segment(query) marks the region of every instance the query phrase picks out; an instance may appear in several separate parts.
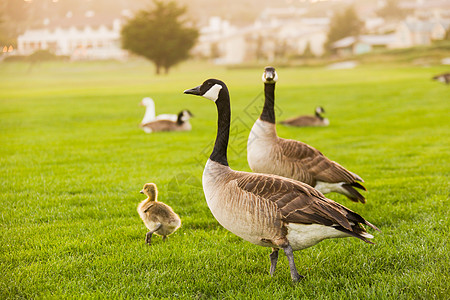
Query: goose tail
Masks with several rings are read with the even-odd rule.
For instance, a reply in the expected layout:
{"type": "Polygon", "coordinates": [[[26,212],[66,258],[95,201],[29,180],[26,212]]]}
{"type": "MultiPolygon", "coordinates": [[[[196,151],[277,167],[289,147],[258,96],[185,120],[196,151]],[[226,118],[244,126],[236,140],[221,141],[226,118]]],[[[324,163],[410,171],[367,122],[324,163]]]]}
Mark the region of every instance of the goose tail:
{"type": "Polygon", "coordinates": [[[367,239],[372,239],[374,236],[368,233],[362,225],[362,224],[366,225],[375,230],[381,232],[381,230],[366,220],[358,214],[342,206],[341,206],[345,211],[344,215],[348,221],[351,226],[351,230],[340,225],[333,226],[338,230],[342,231],[350,235],[360,239],[368,243],[374,244],[371,242],[367,239]]]}
{"type": "MultiPolygon", "coordinates": [[[[332,226],[336,229],[340,231],[344,232],[365,242],[371,244],[375,244],[368,239],[374,239],[374,236],[365,231],[365,229],[358,223],[354,225],[353,224],[351,230],[349,230],[341,226],[332,226]]],[[[379,232],[379,229],[374,226],[374,228],[376,228],[379,232]]]]}
{"type": "Polygon", "coordinates": [[[364,182],[364,181],[358,174],[351,172],[350,172],[354,177],[356,181],[364,182]]]}
{"type": "Polygon", "coordinates": [[[348,184],[346,183],[341,185],[344,190],[344,195],[348,197],[351,200],[355,202],[358,202],[365,203],[365,197],[358,192],[354,187],[361,188],[361,186],[364,191],[366,189],[360,184],[356,182],[348,184]]]}

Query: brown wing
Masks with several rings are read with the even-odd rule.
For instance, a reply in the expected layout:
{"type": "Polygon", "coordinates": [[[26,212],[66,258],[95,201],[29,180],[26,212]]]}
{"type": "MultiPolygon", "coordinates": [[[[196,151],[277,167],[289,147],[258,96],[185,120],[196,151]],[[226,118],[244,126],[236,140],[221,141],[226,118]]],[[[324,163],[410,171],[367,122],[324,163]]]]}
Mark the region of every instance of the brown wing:
{"type": "Polygon", "coordinates": [[[324,197],[321,193],[310,186],[306,184],[279,176],[254,173],[237,172],[241,175],[235,179],[239,188],[261,199],[275,203],[282,216],[282,220],[289,223],[312,224],[320,224],[328,226],[338,224],[349,231],[353,231],[351,223],[362,223],[370,226],[376,228],[357,214],[341,205],[324,197]]]}
{"type": "Polygon", "coordinates": [[[299,169],[306,170],[314,179],[313,186],[318,181],[336,183],[340,182],[353,183],[355,180],[362,181],[362,179],[353,174],[337,163],[328,159],[318,150],[304,143],[294,140],[278,138],[278,144],[285,159],[290,160],[293,164],[297,164],[299,169]]]}
{"type": "Polygon", "coordinates": [[[298,117],[286,120],[281,122],[283,124],[293,126],[300,126],[298,127],[305,126],[314,126],[321,125],[321,120],[318,118],[314,116],[302,116],[298,117]]]}
{"type": "Polygon", "coordinates": [[[173,131],[176,126],[176,122],[175,122],[168,120],[157,120],[143,124],[139,125],[142,127],[144,127],[152,129],[153,132],[162,131],[173,131]]]}

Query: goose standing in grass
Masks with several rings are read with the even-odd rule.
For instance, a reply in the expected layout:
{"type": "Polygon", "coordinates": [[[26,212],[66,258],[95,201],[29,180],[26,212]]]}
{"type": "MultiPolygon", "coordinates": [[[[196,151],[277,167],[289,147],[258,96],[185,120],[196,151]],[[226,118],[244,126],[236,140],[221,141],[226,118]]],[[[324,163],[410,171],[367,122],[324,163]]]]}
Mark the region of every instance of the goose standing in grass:
{"type": "Polygon", "coordinates": [[[161,202],[157,201],[158,192],[157,187],[154,183],[146,183],[140,192],[148,197],[139,204],[137,210],[141,218],[148,229],[149,230],[146,235],[146,243],[151,246],[151,238],[153,233],[155,233],[162,236],[164,241],[168,235],[169,235],[176,231],[181,225],[181,220],[171,207],[161,202]]]}
{"type": "Polygon", "coordinates": [[[141,124],[140,127],[147,133],[157,132],[164,131],[190,131],[192,127],[189,121],[193,114],[188,110],[182,110],[177,116],[176,121],[168,120],[156,120],[146,123],[141,124]]]}
{"type": "Polygon", "coordinates": [[[155,108],[155,104],[152,98],[148,97],[145,97],[140,103],[140,105],[146,107],[146,110],[142,122],[141,120],[141,124],[145,124],[155,120],[167,120],[176,121],[178,116],[177,114],[161,114],[157,116],[156,117],[155,108]]]}
{"type": "Polygon", "coordinates": [[[202,181],[203,188],[208,206],[216,219],[223,227],[245,240],[257,245],[268,247],[272,247],[270,274],[273,275],[277,262],[279,249],[283,249],[288,259],[292,281],[298,281],[302,276],[298,274],[294,260],[293,251],[302,249],[312,246],[325,239],[353,236],[369,243],[368,239],[374,237],[365,231],[361,224],[367,225],[374,229],[379,230],[373,225],[354,212],[335,202],[324,197],[321,193],[310,186],[301,182],[275,175],[251,173],[232,170],[228,165],[227,156],[227,149],[229,138],[231,111],[229,93],[227,87],[222,81],[215,79],[208,79],[201,85],[195,88],[187,90],[183,93],[202,96],[215,102],[218,113],[218,125],[217,134],[213,150],[204,169],[202,181]]]}
{"type": "Polygon", "coordinates": [[[289,126],[304,127],[311,127],[328,126],[329,124],[329,120],[321,115],[326,112],[325,111],[322,106],[318,106],[315,110],[315,114],[314,116],[304,115],[306,116],[301,116],[294,118],[288,119],[280,122],[281,124],[289,126]]]}
{"type": "Polygon", "coordinates": [[[274,96],[275,84],[278,79],[278,75],[273,67],[266,67],[263,76],[265,95],[265,101],[263,111],[252,127],[248,140],[247,147],[247,159],[250,167],[254,172],[274,174],[294,179],[308,184],[325,194],[332,192],[336,192],[345,195],[352,201],[365,203],[365,197],[358,192],[355,188],[366,190],[358,181],[363,182],[361,177],[347,170],[336,162],[330,160],[316,149],[304,143],[294,140],[281,138],[277,136],[275,121],[274,102],[274,96]]]}

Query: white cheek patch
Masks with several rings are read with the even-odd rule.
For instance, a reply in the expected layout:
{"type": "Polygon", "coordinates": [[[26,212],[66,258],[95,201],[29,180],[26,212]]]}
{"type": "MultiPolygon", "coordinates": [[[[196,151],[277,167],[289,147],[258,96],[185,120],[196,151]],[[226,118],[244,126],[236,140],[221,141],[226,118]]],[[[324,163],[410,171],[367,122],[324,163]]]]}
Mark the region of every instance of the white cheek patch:
{"type": "Polygon", "coordinates": [[[215,102],[218,98],[219,93],[222,88],[222,86],[218,84],[216,84],[210,88],[206,93],[202,95],[203,97],[213,101],[215,102]]]}
{"type": "MultiPolygon", "coordinates": [[[[276,70],[274,73],[275,75],[272,81],[275,82],[279,81],[278,80],[278,76],[276,72],[276,70]]],[[[267,82],[266,78],[265,77],[265,73],[263,73],[262,76],[262,80],[263,82],[267,82]]]]}
{"type": "Polygon", "coordinates": [[[275,74],[273,81],[276,82],[278,81],[278,77],[277,72],[274,72],[275,74]]]}
{"type": "Polygon", "coordinates": [[[187,112],[183,112],[182,118],[181,119],[183,122],[187,122],[190,118],[189,114],[187,112]]]}

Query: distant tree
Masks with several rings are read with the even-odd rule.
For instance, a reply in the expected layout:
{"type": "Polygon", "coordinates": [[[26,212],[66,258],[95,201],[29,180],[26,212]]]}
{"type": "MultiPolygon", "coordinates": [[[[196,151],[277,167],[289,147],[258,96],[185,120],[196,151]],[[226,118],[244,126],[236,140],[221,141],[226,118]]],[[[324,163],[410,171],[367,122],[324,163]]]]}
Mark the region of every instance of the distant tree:
{"type": "Polygon", "coordinates": [[[382,18],[394,20],[400,20],[407,16],[408,11],[401,9],[398,5],[398,1],[396,0],[387,0],[385,5],[376,12],[378,16],[382,17],[382,18]]]}
{"type": "Polygon", "coordinates": [[[6,30],[4,28],[4,16],[3,18],[2,13],[0,10],[0,47],[6,44],[6,39],[7,41],[6,34],[6,30]]]}
{"type": "Polygon", "coordinates": [[[346,37],[351,36],[358,36],[362,32],[363,26],[363,22],[359,19],[355,10],[352,6],[351,6],[346,9],[340,13],[335,13],[330,22],[330,27],[327,38],[326,47],[329,50],[331,50],[331,46],[334,42],[346,37]]]}
{"type": "Polygon", "coordinates": [[[127,24],[122,29],[122,47],[153,62],[156,66],[156,72],[158,75],[163,67],[166,74],[172,66],[188,58],[189,54],[189,50],[193,47],[198,37],[198,30],[186,25],[186,20],[182,18],[186,12],[186,7],[180,7],[173,1],[166,2],[153,0],[154,8],[149,10],[142,10],[137,13],[134,18],[129,20],[127,24]]]}
{"type": "Polygon", "coordinates": [[[0,7],[0,45],[12,45],[16,48],[16,42],[17,36],[23,32],[25,28],[28,24],[29,14],[29,3],[23,1],[11,0],[2,0],[0,7]]]}

